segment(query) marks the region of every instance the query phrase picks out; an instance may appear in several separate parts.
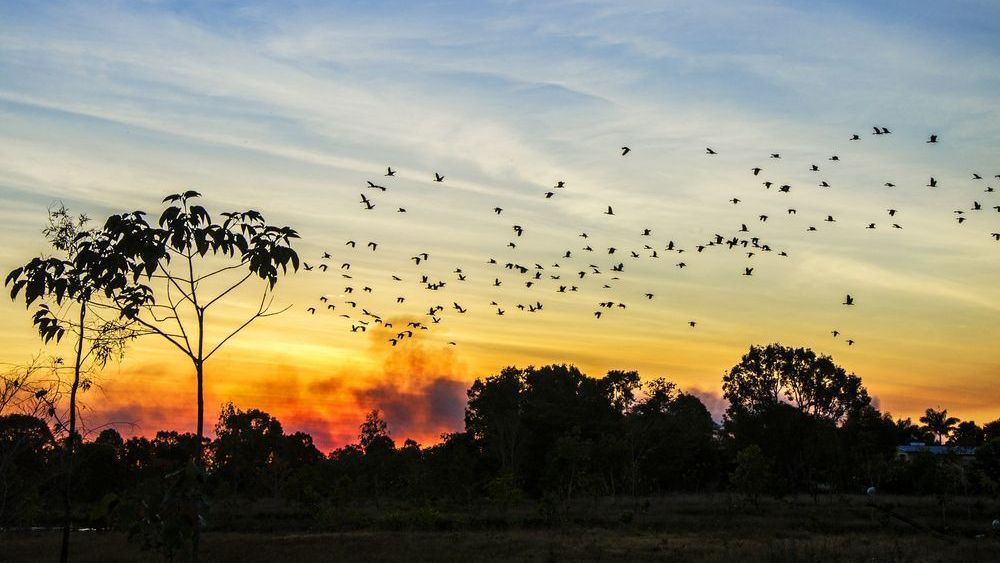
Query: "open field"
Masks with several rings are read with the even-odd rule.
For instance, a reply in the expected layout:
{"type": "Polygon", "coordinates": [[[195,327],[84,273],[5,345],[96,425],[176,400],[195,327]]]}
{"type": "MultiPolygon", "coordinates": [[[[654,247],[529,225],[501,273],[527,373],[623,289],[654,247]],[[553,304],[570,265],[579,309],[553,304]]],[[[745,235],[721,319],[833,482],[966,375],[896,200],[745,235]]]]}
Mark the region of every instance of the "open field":
{"type": "MultiPolygon", "coordinates": [[[[989,526],[1000,504],[996,500],[948,499],[943,509],[937,497],[879,499],[881,508],[872,508],[864,497],[832,497],[762,500],[758,508],[726,495],[690,495],[645,500],[581,501],[566,509],[524,504],[502,512],[491,510],[448,511],[427,507],[416,509],[389,508],[322,512],[312,516],[292,510],[277,511],[267,505],[228,507],[235,512],[214,511],[216,529],[205,534],[203,554],[206,561],[683,561],[790,561],[955,562],[1000,560],[1000,537],[989,526]]],[[[74,561],[157,561],[156,556],[141,551],[118,533],[79,533],[74,536],[74,561]]],[[[0,534],[0,561],[35,561],[56,559],[58,552],[58,534],[48,532],[28,535],[0,534]]]]}

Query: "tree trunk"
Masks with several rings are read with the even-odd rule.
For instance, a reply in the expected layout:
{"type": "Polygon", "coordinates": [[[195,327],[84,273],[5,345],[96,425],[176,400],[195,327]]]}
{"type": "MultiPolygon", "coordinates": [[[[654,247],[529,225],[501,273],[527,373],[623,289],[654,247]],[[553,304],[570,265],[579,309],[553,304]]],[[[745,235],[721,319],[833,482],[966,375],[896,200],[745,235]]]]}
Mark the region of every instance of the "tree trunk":
{"type": "Polygon", "coordinates": [[[64,506],[64,515],[62,533],[62,541],[60,555],[60,563],[68,562],[71,521],[71,507],[72,477],[74,458],[74,450],[76,430],[76,395],[79,388],[85,335],[86,300],[80,303],[79,331],[74,368],[74,375],[71,387],[68,438],[64,447],[66,478],[63,502],[64,506]]]}
{"type": "MultiPolygon", "coordinates": [[[[203,462],[204,411],[203,383],[204,369],[204,360],[199,358],[195,363],[197,378],[197,440],[194,463],[198,471],[195,479],[200,479],[203,462]]],[[[196,481],[192,505],[193,521],[192,552],[191,561],[197,563],[199,559],[201,508],[200,498],[201,492],[201,481],[196,481]]],[[[199,338],[199,356],[201,351],[201,338],[199,338]]]]}

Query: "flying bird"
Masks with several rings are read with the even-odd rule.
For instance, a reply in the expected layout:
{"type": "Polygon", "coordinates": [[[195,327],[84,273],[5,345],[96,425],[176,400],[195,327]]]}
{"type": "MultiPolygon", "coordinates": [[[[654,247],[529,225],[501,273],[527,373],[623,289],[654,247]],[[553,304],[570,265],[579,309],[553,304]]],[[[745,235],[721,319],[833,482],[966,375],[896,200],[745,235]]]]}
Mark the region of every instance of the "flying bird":
{"type": "Polygon", "coordinates": [[[624,146],[622,147],[621,148],[622,152],[621,155],[624,156],[628,154],[631,150],[629,147],[625,146],[624,146]]]}

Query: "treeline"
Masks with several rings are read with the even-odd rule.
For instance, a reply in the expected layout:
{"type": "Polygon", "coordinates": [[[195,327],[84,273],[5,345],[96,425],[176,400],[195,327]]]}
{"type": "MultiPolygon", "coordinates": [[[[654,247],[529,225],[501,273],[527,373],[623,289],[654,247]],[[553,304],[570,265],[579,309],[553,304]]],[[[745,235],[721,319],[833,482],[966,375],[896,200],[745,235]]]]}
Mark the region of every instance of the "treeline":
{"type": "MultiPolygon", "coordinates": [[[[772,345],[753,348],[724,378],[724,392],[731,404],[721,425],[715,423],[701,399],[660,378],[643,384],[635,371],[612,371],[596,379],[569,365],[504,369],[498,374],[475,381],[469,389],[464,431],[443,435],[439,443],[423,447],[409,439],[398,445],[378,411],[372,411],[361,425],[358,441],[324,455],[304,432],[286,433],[279,420],[260,410],[223,406],[211,440],[203,439],[205,472],[192,465],[199,449],[196,434],[161,431],[154,436],[123,439],[115,429],[105,429],[92,441],[76,439],[73,499],[81,522],[122,527],[153,544],[183,533],[190,523],[192,499],[209,507],[220,500],[276,498],[308,506],[342,507],[360,503],[495,503],[502,506],[529,498],[561,503],[585,496],[657,495],[678,491],[733,491],[747,495],[836,492],[862,493],[872,486],[881,492],[948,495],[967,494],[996,495],[1000,489],[1000,420],[981,426],[929,409],[920,424],[877,411],[858,378],[811,351],[772,345]],[[898,457],[896,446],[915,442],[976,448],[974,456],[921,454],[908,461],[898,457]]],[[[17,413],[0,417],[0,521],[5,526],[33,526],[53,522],[60,501],[65,439],[56,439],[45,419],[17,413]]]]}

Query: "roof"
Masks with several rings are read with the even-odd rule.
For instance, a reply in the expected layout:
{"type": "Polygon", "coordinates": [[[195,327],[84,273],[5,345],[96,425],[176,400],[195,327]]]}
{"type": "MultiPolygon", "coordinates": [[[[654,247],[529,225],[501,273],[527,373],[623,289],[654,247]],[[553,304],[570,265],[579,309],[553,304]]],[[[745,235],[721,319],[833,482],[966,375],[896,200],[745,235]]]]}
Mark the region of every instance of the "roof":
{"type": "Polygon", "coordinates": [[[914,454],[924,453],[932,455],[946,455],[969,456],[974,456],[976,452],[976,448],[972,447],[951,446],[937,445],[929,445],[921,443],[910,443],[912,444],[896,446],[899,453],[914,454]]]}

